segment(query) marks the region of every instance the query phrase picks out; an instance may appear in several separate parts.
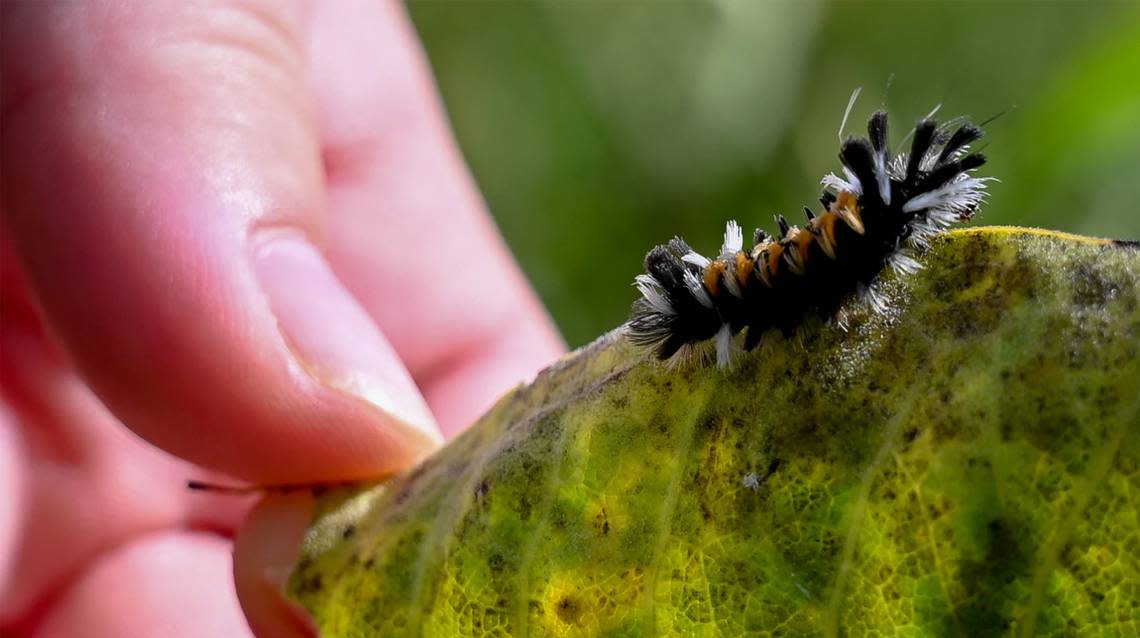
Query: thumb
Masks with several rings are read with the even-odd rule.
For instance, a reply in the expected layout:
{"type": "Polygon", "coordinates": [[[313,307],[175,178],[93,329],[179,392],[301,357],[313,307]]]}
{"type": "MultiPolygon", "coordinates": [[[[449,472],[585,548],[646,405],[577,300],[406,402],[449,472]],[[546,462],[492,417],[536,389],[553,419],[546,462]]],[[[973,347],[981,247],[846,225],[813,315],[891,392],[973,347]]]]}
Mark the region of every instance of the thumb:
{"type": "Polygon", "coordinates": [[[192,4],[57,3],[5,5],[3,25],[3,218],[48,324],[88,382],[123,422],[144,438],[185,459],[258,482],[307,482],[378,476],[409,465],[437,444],[439,435],[424,402],[383,335],[330,269],[321,252],[325,225],[323,169],[305,74],[305,9],[300,2],[251,0],[192,4]]]}

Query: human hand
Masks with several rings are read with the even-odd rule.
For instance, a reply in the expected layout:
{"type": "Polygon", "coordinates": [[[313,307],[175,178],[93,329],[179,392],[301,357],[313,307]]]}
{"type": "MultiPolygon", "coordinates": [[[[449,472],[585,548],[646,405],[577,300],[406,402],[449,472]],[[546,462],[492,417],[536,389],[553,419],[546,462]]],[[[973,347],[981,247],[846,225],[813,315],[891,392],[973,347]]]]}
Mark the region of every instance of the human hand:
{"type": "Polygon", "coordinates": [[[323,482],[379,476],[413,464],[447,435],[473,420],[499,394],[557,356],[563,346],[498,236],[447,132],[423,58],[401,8],[391,1],[330,3],[219,0],[189,5],[165,3],[10,3],[3,6],[3,156],[0,292],[0,632],[39,636],[241,636],[250,633],[235,601],[232,577],[254,633],[264,636],[300,635],[306,630],[277,591],[309,514],[309,498],[297,494],[266,499],[241,525],[251,500],[189,492],[186,478],[239,479],[255,484],[323,482]],[[231,571],[231,537],[240,545],[231,571]]]}

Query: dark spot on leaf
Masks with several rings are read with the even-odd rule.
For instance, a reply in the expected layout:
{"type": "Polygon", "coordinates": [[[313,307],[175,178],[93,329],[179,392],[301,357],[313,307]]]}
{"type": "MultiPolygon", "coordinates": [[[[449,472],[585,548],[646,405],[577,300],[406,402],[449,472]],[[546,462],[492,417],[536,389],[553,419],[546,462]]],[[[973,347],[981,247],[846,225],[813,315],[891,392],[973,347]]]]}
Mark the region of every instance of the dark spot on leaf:
{"type": "Polygon", "coordinates": [[[773,475],[781,466],[783,462],[780,458],[773,458],[770,462],[767,471],[767,475],[765,478],[765,480],[773,475]]]}
{"type": "Polygon", "coordinates": [[[1021,594],[1014,585],[1017,580],[1026,581],[1032,570],[1032,553],[1023,545],[1026,534],[1021,533],[1005,520],[999,518],[990,520],[985,524],[984,538],[988,546],[985,556],[980,561],[966,560],[960,561],[960,572],[967,596],[958,607],[956,614],[966,625],[976,628],[980,636],[1001,635],[1010,625],[1009,611],[1016,608],[1015,602],[1021,594]]]}
{"type": "Polygon", "coordinates": [[[609,535],[610,525],[608,519],[608,515],[605,508],[603,506],[598,514],[594,517],[594,528],[603,536],[609,535]]]}
{"type": "Polygon", "coordinates": [[[505,564],[505,560],[502,554],[498,553],[493,553],[488,556],[487,563],[489,569],[494,573],[501,572],[505,564]]]}
{"type": "Polygon", "coordinates": [[[323,582],[321,574],[315,573],[302,581],[298,588],[298,592],[304,594],[309,594],[319,592],[323,587],[323,582]]]}
{"type": "Polygon", "coordinates": [[[560,502],[555,502],[551,507],[549,514],[550,525],[556,529],[563,529],[568,525],[569,517],[564,504],[560,502]]]}
{"type": "Polygon", "coordinates": [[[1001,423],[1000,427],[1001,441],[1006,442],[1013,440],[1013,427],[1010,422],[1006,421],[1001,423]]]}
{"type": "Polygon", "coordinates": [[[517,503],[517,511],[520,520],[524,521],[529,520],[532,513],[532,504],[527,493],[523,493],[520,497],[517,503]]]}
{"type": "Polygon", "coordinates": [[[355,525],[349,524],[342,532],[342,538],[346,539],[351,538],[355,534],[356,530],[355,525]]]}
{"type": "Polygon", "coordinates": [[[1120,292],[1119,285],[1107,278],[1092,264],[1080,264],[1073,272],[1072,276],[1073,290],[1072,300],[1073,304],[1080,308],[1101,308],[1118,297],[1120,292]]]}
{"type": "Polygon", "coordinates": [[[556,613],[558,617],[563,623],[576,625],[580,623],[581,618],[583,614],[582,604],[576,599],[568,595],[561,598],[556,605],[556,613]]]}

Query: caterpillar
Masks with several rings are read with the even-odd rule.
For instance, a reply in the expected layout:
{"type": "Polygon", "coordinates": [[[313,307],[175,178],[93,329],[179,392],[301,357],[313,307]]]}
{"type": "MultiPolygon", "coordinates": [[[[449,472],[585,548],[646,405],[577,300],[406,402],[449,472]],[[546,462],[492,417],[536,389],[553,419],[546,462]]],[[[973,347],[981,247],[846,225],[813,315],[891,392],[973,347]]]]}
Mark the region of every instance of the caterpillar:
{"type": "Polygon", "coordinates": [[[720,253],[712,259],[696,252],[680,236],[649,251],[644,261],[645,272],[634,279],[641,296],[635,303],[625,331],[633,343],[651,349],[661,361],[681,356],[714,339],[717,365],[723,368],[730,363],[737,335],[744,331],[744,350],[753,350],[767,331],[775,327],[786,337],[793,335],[810,315],[830,320],[836,317],[842,303],[853,294],[866,298],[876,310],[882,310],[871,283],[886,266],[904,275],[921,269],[914,253],[927,247],[932,238],[955,223],[969,221],[984,201],[988,178],[973,175],[986,161],[985,155],[970,152],[970,145],[982,137],[983,129],[962,118],[941,126],[929,116],[918,121],[908,137],[912,138],[909,151],[891,156],[888,145],[888,116],[880,110],[869,118],[866,137],[849,137],[842,142],[839,154],[843,177],[830,173],[822,179],[821,211],[817,214],[805,206],[806,222],[802,227],[790,225],[782,215],[777,215],[778,238],[756,229],[751,248],[744,250],[742,229],[736,221],[728,221],[720,253]]]}

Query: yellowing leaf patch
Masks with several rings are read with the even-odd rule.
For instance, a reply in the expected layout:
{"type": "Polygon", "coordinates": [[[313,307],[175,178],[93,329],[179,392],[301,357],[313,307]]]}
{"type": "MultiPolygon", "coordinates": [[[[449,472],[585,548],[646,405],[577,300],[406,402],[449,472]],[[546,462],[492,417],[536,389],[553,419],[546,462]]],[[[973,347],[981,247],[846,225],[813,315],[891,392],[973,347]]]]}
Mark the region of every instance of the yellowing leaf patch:
{"type": "Polygon", "coordinates": [[[329,495],[290,581],[290,594],[311,611],[324,636],[1032,636],[1140,635],[1140,250],[1122,244],[1026,229],[983,228],[949,233],[933,247],[918,275],[879,282],[891,303],[883,315],[852,304],[848,330],[820,325],[802,339],[769,338],[730,369],[661,366],[614,333],[571,355],[505,398],[473,427],[420,466],[383,484],[329,495]]]}

